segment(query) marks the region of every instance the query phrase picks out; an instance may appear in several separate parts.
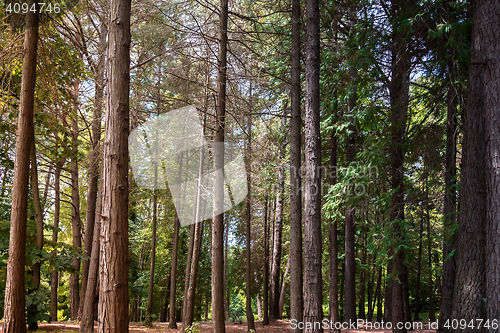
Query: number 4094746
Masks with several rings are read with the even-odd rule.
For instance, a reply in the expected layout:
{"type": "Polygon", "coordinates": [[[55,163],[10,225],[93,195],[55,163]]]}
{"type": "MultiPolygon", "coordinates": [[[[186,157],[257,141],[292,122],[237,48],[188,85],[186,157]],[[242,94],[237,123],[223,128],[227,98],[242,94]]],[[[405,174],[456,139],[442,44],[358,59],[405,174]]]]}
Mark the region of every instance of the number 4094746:
{"type": "Polygon", "coordinates": [[[30,6],[26,3],[8,3],[5,9],[6,13],[21,14],[25,14],[29,12],[35,12],[38,10],[39,13],[49,13],[49,14],[53,13],[57,14],[61,12],[60,6],[58,3],[54,4],[50,3],[38,3],[38,9],[35,3],[30,6]]]}

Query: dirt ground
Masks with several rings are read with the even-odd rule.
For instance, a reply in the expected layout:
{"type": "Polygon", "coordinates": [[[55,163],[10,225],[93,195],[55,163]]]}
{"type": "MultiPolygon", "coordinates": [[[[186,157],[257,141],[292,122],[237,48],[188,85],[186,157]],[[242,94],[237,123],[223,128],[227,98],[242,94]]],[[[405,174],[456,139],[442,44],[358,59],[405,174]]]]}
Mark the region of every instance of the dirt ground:
{"type": "MultiPolygon", "coordinates": [[[[130,323],[130,333],[167,333],[180,332],[180,329],[178,330],[169,329],[167,323],[161,323],[155,322],[152,328],[145,328],[142,324],[134,323],[130,323]]],[[[39,330],[47,332],[73,332],[78,331],[79,324],[72,322],[54,322],[52,323],[45,323],[39,324],[39,330]]],[[[256,321],[256,331],[264,333],[290,332],[290,322],[285,320],[273,320],[269,326],[263,326],[261,321],[256,321]]],[[[240,324],[226,323],[226,332],[229,333],[247,332],[246,322],[240,324]]],[[[390,330],[366,330],[363,326],[358,330],[342,330],[342,333],[360,333],[364,332],[385,333],[390,333],[390,330]]],[[[199,333],[211,333],[211,323],[202,323],[197,324],[196,328],[199,329],[199,333]]],[[[412,332],[425,333],[435,333],[435,330],[428,329],[428,325],[423,325],[424,329],[414,331],[412,332]]],[[[178,327],[180,327],[180,323],[178,323],[178,327]]]]}

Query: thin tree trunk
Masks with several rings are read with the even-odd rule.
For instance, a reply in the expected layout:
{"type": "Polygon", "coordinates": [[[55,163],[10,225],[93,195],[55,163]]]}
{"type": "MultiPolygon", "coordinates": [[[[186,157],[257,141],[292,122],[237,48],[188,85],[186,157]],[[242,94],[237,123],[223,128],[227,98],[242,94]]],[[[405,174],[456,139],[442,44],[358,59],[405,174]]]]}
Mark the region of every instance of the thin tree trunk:
{"type": "Polygon", "coordinates": [[[262,299],[260,294],[259,291],[256,295],[257,304],[258,320],[262,321],[261,320],[263,319],[262,314],[263,316],[262,307],[262,299]]]}
{"type": "MultiPolygon", "coordinates": [[[[57,162],[55,170],[54,190],[55,194],[54,211],[54,227],[52,235],[52,242],[57,244],[58,238],[59,225],[60,217],[60,179],[62,168],[64,165],[66,159],[64,156],[63,159],[57,162]]],[[[58,271],[52,269],[51,274],[51,307],[50,314],[52,321],[57,321],[58,295],[57,288],[58,290],[58,271]]],[[[57,255],[56,249],[52,253],[53,257],[57,255]]]]}
{"type": "Polygon", "coordinates": [[[158,193],[156,188],[157,186],[157,166],[155,162],[154,170],[155,176],[154,180],[155,182],[153,200],[153,210],[152,233],[152,244],[151,255],[150,274],[149,289],[148,294],[147,313],[147,317],[148,325],[152,324],[153,301],[154,281],[155,270],[156,248],[156,241],[157,237],[156,233],[157,225],[157,217],[158,193]]]}
{"type": "MultiPolygon", "coordinates": [[[[355,244],[355,206],[351,203],[349,197],[346,202],[345,219],[345,264],[346,268],[345,273],[345,291],[344,322],[356,322],[356,277],[355,244]]],[[[355,116],[354,114],[357,101],[356,72],[354,66],[350,66],[349,71],[349,75],[352,86],[348,101],[349,124],[347,130],[346,162],[348,166],[355,160],[356,154],[356,134],[355,116]]],[[[350,8],[350,26],[353,30],[356,18],[355,9],[350,8]]],[[[348,184],[348,196],[351,197],[354,195],[354,183],[348,184]]]]}
{"type": "MultiPolygon", "coordinates": [[[[99,54],[95,81],[94,112],[92,123],[92,131],[91,142],[92,146],[89,159],[89,168],[86,215],[84,242],[84,256],[91,257],[96,212],[100,157],[101,124],[104,93],[104,80],[105,52],[107,44],[107,29],[106,24],[101,24],[101,29],[99,37],[99,43],[98,50],[99,54]]],[[[81,318],[86,296],[87,283],[90,260],[82,260],[81,289],[79,312],[79,318],[81,318]]]]}
{"type": "Polygon", "coordinates": [[[431,224],[430,217],[429,197],[427,181],[428,181],[426,176],[425,190],[426,194],[426,208],[427,230],[427,236],[428,258],[428,270],[429,288],[428,292],[429,300],[429,321],[435,321],[434,296],[433,272],[432,259],[432,240],[430,222],[431,224]]]}
{"type": "MultiPolygon", "coordinates": [[[[364,268],[366,264],[366,248],[361,251],[361,267],[360,274],[359,291],[358,314],[358,318],[362,319],[366,319],[365,306],[366,294],[365,296],[366,289],[365,291],[366,283],[366,269],[364,268]]],[[[362,230],[362,245],[366,247],[366,230],[362,230]]]]}
{"type": "MultiPolygon", "coordinates": [[[[72,235],[73,247],[74,245],[79,251],[81,247],[81,229],[80,206],[79,187],[78,152],[78,108],[77,104],[78,96],[78,84],[76,84],[74,95],[74,102],[75,114],[72,123],[72,146],[71,169],[71,187],[72,209],[72,235]]],[[[70,294],[70,317],[72,320],[76,320],[78,316],[79,300],[79,282],[80,260],[74,256],[72,264],[74,271],[70,276],[69,290],[70,294]]]]}
{"type": "Polygon", "coordinates": [[[382,291],[381,293],[382,287],[382,274],[383,270],[381,265],[379,268],[378,274],[377,289],[377,322],[381,322],[382,318],[382,291]]]}
{"type": "MultiPolygon", "coordinates": [[[[338,285],[339,281],[338,268],[338,246],[337,223],[336,219],[331,219],[329,229],[329,282],[329,320],[334,323],[340,322],[339,311],[339,296],[338,285]]],[[[337,183],[337,138],[334,131],[332,132],[331,139],[330,168],[330,185],[333,186],[337,183]]],[[[329,331],[335,331],[334,327],[329,331]]]]}
{"type": "Polygon", "coordinates": [[[28,11],[26,18],[26,27],[24,45],[24,57],[22,66],[21,89],[15,157],[14,176],[12,190],[12,200],[10,226],[10,232],[4,307],[3,328],[3,333],[21,333],[26,332],[25,317],[25,286],[24,282],[26,243],[29,178],[30,156],[34,134],[33,116],[34,112],[34,98],[36,77],[38,30],[38,7],[33,0],[28,0],[29,9],[34,4],[35,12],[28,11]]]}
{"type": "Polygon", "coordinates": [[[105,142],[103,154],[102,193],[103,198],[101,224],[100,286],[99,303],[99,332],[109,331],[117,333],[128,332],[129,324],[128,247],[128,221],[129,187],[128,177],[129,169],[128,143],[129,127],[129,97],[130,75],[130,20],[131,4],[130,0],[111,0],[109,18],[107,77],[109,86],[107,97],[105,142]]]}
{"type": "MultiPolygon", "coordinates": [[[[222,212],[224,193],[224,180],[220,174],[216,171],[214,179],[214,202],[213,206],[214,210],[212,228],[212,274],[211,278],[212,290],[212,333],[225,333],[224,300],[224,285],[226,282],[224,279],[224,260],[223,256],[224,224],[224,216],[222,212]]],[[[215,149],[214,156],[214,170],[223,170],[224,164],[224,149],[223,144],[224,140],[225,120],[226,103],[227,59],[226,60],[228,39],[227,33],[228,21],[228,0],[220,0],[220,18],[219,27],[220,31],[217,82],[218,93],[217,100],[217,108],[214,140],[216,145],[221,145],[215,149]]]]}
{"type": "Polygon", "coordinates": [[[169,297],[170,276],[167,276],[166,281],[166,289],[164,301],[160,315],[160,322],[166,322],[167,320],[168,307],[169,297]]]}
{"type": "MultiPolygon", "coordinates": [[[[321,180],[320,167],[321,163],[320,124],[320,89],[319,85],[320,63],[320,23],[319,0],[307,0],[307,20],[306,37],[307,41],[306,78],[306,92],[305,143],[305,208],[304,231],[304,269],[305,273],[304,282],[304,322],[319,322],[323,321],[322,300],[322,261],[321,254],[322,248],[321,225],[321,180]]],[[[311,328],[306,327],[304,332],[323,333],[323,326],[311,328]]]]}
{"type": "MultiPolygon", "coordinates": [[[[44,235],[43,232],[43,212],[39,194],[38,175],[38,171],[36,159],[36,152],[35,141],[34,138],[32,142],[31,159],[31,183],[34,208],[36,216],[36,246],[40,252],[37,256],[41,259],[41,252],[43,248],[44,235]]],[[[41,274],[41,262],[39,260],[33,264],[33,274],[32,279],[31,292],[38,291],[40,286],[41,274]]],[[[38,325],[36,319],[38,309],[36,304],[32,304],[28,309],[28,322],[30,330],[38,330],[38,325]]]]}
{"type": "MultiPolygon", "coordinates": [[[[177,329],[176,317],[175,313],[176,305],[175,301],[176,297],[176,276],[178,260],[179,233],[180,223],[177,213],[175,213],[174,226],[173,246],[172,251],[171,281],[170,284],[170,299],[169,324],[169,328],[173,329],[177,329]]],[[[178,180],[180,184],[182,178],[183,158],[184,153],[181,153],[179,163],[178,180]]],[[[179,202],[180,198],[180,192],[177,199],[179,202]]]]}
{"type": "Polygon", "coordinates": [[[99,280],[98,274],[99,268],[100,245],[101,223],[102,201],[102,181],[98,187],[98,193],[95,211],[93,237],[90,258],[87,282],[86,291],[86,297],[82,300],[83,304],[83,308],[81,316],[80,328],[80,332],[92,333],[94,328],[94,318],[96,314],[95,307],[95,300],[98,294],[99,280]]]}
{"type": "Polygon", "coordinates": [[[279,313],[281,319],[283,315],[283,313],[286,295],[286,279],[290,273],[290,258],[289,256],[288,260],[284,275],[283,276],[281,289],[279,303],[279,313]]]}
{"type": "Polygon", "coordinates": [[[186,325],[186,320],[188,316],[187,313],[187,304],[188,294],[192,264],[193,255],[193,251],[195,239],[195,231],[196,225],[191,223],[190,228],[190,234],[188,251],[186,261],[185,279],[184,294],[183,304],[182,311],[182,323],[183,323],[181,331],[184,332],[188,325],[186,325]]]}
{"type": "Polygon", "coordinates": [[[443,324],[452,319],[453,293],[456,270],[456,255],[453,254],[456,247],[456,237],[455,226],[457,221],[456,216],[456,159],[457,123],[457,118],[458,96],[457,87],[455,82],[456,78],[456,64],[450,60],[448,64],[448,80],[450,81],[447,94],[447,123],[445,169],[445,178],[444,221],[444,228],[445,236],[443,242],[443,294],[440,308],[439,327],[439,331],[445,331],[443,324]]]}
{"type": "Polygon", "coordinates": [[[247,196],[245,211],[246,233],[246,306],[247,328],[250,333],[255,330],[254,317],[251,306],[252,296],[251,287],[252,289],[251,280],[252,273],[251,266],[251,226],[252,214],[251,207],[252,203],[251,174],[252,170],[251,167],[252,151],[251,147],[252,139],[252,121],[251,117],[252,109],[252,82],[250,82],[250,89],[249,93],[250,101],[250,108],[247,123],[248,138],[247,139],[246,166],[248,195],[247,196]]]}
{"type": "Polygon", "coordinates": [[[269,292],[268,288],[269,284],[269,222],[269,197],[266,192],[264,203],[264,260],[263,283],[263,325],[269,325],[269,292]]]}
{"type": "MultiPolygon", "coordinates": [[[[276,201],[275,219],[273,243],[272,263],[271,270],[271,294],[270,311],[269,315],[271,319],[281,319],[279,308],[280,283],[281,265],[282,241],[283,224],[284,192],[285,175],[284,172],[285,143],[283,139],[282,147],[280,148],[279,159],[280,166],[278,172],[278,185],[276,201]]],[[[281,123],[281,128],[285,128],[286,122],[285,115],[282,116],[281,123]]]]}
{"type": "MultiPolygon", "coordinates": [[[[303,321],[303,312],[304,302],[303,295],[302,234],[302,201],[301,176],[300,172],[301,166],[301,147],[302,143],[301,136],[302,125],[300,104],[301,96],[300,75],[301,71],[300,62],[300,38],[301,26],[300,21],[301,17],[300,0],[292,0],[292,38],[291,61],[291,97],[290,146],[290,254],[291,260],[290,264],[291,268],[290,285],[290,311],[291,319],[295,319],[298,323],[303,321]]],[[[295,333],[302,333],[302,329],[297,328],[290,330],[295,333]]]]}
{"type": "Polygon", "coordinates": [[[417,277],[416,281],[415,304],[415,311],[414,320],[416,321],[420,320],[419,316],[420,310],[420,296],[421,274],[422,261],[423,241],[422,243],[423,235],[423,213],[420,221],[419,244],[417,264],[417,277]]]}

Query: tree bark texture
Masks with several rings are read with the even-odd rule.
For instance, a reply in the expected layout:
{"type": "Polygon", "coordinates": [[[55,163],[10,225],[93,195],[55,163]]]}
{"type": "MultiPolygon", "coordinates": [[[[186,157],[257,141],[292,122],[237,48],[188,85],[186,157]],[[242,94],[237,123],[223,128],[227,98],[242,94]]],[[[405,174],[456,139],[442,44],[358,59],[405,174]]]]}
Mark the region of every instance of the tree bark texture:
{"type": "Polygon", "coordinates": [[[130,0],[110,0],[107,73],[108,82],[106,108],[106,122],[103,157],[102,189],[103,203],[102,201],[100,259],[99,332],[111,332],[115,333],[128,332],[129,328],[129,299],[128,276],[129,255],[128,248],[128,223],[129,183],[128,178],[129,166],[128,146],[129,124],[130,49],[131,36],[130,31],[130,20],[131,4],[130,0]]]}
{"type": "MultiPolygon", "coordinates": [[[[212,333],[225,333],[224,298],[225,300],[224,289],[224,260],[223,256],[224,226],[224,215],[214,213],[212,227],[212,275],[211,279],[212,287],[212,333]]],[[[214,140],[216,144],[223,145],[224,141],[225,121],[226,99],[227,46],[228,42],[227,30],[228,24],[228,0],[220,0],[219,33],[219,48],[218,63],[217,86],[218,91],[216,117],[215,136],[214,140]]],[[[216,176],[214,180],[214,210],[222,205],[224,189],[224,181],[221,177],[216,176]]],[[[214,171],[220,170],[224,171],[224,151],[223,146],[219,146],[214,155],[214,171]]],[[[216,175],[220,175],[217,171],[216,175]]]]}
{"type": "MultiPolygon", "coordinates": [[[[320,148],[320,89],[319,85],[320,57],[320,23],[319,0],[308,0],[306,4],[307,16],[306,37],[307,41],[306,58],[306,90],[305,107],[306,111],[305,124],[305,185],[304,248],[304,322],[320,322],[323,318],[322,303],[322,262],[321,253],[322,249],[321,224],[321,184],[320,165],[321,161],[320,148]]],[[[311,329],[307,328],[303,332],[323,333],[323,328],[315,326],[311,329]]]]}
{"type": "MultiPolygon", "coordinates": [[[[291,268],[290,283],[290,311],[291,319],[296,319],[298,323],[303,321],[303,309],[304,305],[303,294],[302,233],[302,192],[301,183],[302,183],[300,171],[301,167],[301,149],[302,141],[301,137],[302,125],[301,112],[300,105],[301,95],[300,74],[301,70],[300,63],[300,37],[301,27],[300,20],[301,16],[300,7],[300,0],[292,0],[292,38],[291,61],[291,98],[290,143],[290,255],[291,259],[290,264],[291,268]]],[[[302,333],[302,329],[297,328],[290,330],[294,333],[302,333]]]]}
{"type": "MultiPolygon", "coordinates": [[[[10,227],[9,250],[6,281],[3,324],[3,333],[21,333],[26,332],[25,315],[25,286],[24,281],[26,244],[28,199],[30,156],[34,134],[34,126],[33,121],[37,58],[38,32],[38,21],[39,17],[38,10],[34,12],[28,11],[26,18],[26,27],[24,43],[24,55],[22,67],[21,90],[17,132],[15,158],[10,227]]],[[[32,6],[34,1],[30,0],[27,5],[32,6]]]]}

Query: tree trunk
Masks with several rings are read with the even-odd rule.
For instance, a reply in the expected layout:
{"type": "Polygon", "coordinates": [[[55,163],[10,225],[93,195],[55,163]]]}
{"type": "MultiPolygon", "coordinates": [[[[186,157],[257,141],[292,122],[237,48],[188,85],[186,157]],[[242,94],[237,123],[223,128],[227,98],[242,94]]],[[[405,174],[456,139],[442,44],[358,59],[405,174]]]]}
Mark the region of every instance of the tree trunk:
{"type": "MultiPolygon", "coordinates": [[[[84,239],[84,256],[91,257],[96,213],[100,157],[101,124],[104,93],[104,77],[105,55],[107,40],[106,38],[107,32],[106,24],[101,24],[101,30],[99,36],[99,43],[98,50],[99,54],[95,78],[94,113],[92,123],[92,132],[91,141],[92,149],[89,155],[89,169],[87,197],[86,217],[84,239]]],[[[79,312],[79,318],[81,318],[86,296],[87,283],[90,260],[82,260],[81,289],[79,312]]]]}
{"type": "Polygon", "coordinates": [[[156,241],[157,237],[156,233],[157,225],[157,206],[158,202],[157,194],[158,194],[156,189],[157,185],[156,183],[157,179],[157,166],[155,163],[155,188],[153,198],[153,210],[152,233],[152,244],[151,255],[150,274],[149,289],[148,294],[147,313],[147,317],[148,325],[152,323],[153,301],[154,281],[155,269],[156,247],[156,241]]]}
{"type": "Polygon", "coordinates": [[[415,304],[415,309],[414,320],[416,321],[420,320],[419,316],[420,310],[420,296],[421,274],[422,258],[423,244],[423,213],[420,221],[419,244],[417,264],[417,276],[416,281],[415,304]]]}
{"type": "Polygon", "coordinates": [[[269,289],[268,291],[269,285],[269,225],[269,198],[266,192],[264,203],[264,260],[263,283],[263,325],[269,325],[269,289]]]}
{"type": "Polygon", "coordinates": [[[80,332],[91,333],[93,332],[94,326],[95,308],[94,304],[98,294],[98,283],[99,279],[98,275],[99,267],[100,245],[101,224],[102,200],[102,181],[98,187],[98,194],[95,211],[93,237],[90,258],[85,298],[81,300],[83,302],[83,308],[81,316],[80,328],[80,332]]]}
{"type": "MultiPolygon", "coordinates": [[[[36,159],[36,152],[35,141],[33,137],[31,155],[31,183],[34,208],[36,216],[36,246],[40,252],[37,256],[41,261],[41,252],[43,248],[44,235],[43,232],[43,214],[42,205],[40,200],[38,180],[38,171],[36,159]]],[[[40,286],[41,274],[41,262],[39,261],[33,264],[33,269],[32,284],[30,290],[31,292],[38,291],[40,286]]],[[[28,316],[27,320],[29,325],[29,330],[38,330],[38,325],[36,319],[38,309],[36,304],[32,304],[28,309],[28,316]]]]}
{"type": "MultiPolygon", "coordinates": [[[[223,243],[224,238],[224,216],[222,212],[224,193],[224,180],[221,172],[215,172],[214,183],[214,202],[213,206],[214,210],[212,228],[212,274],[211,278],[212,290],[212,333],[225,333],[224,300],[224,283],[225,285],[224,274],[223,243]]],[[[214,162],[214,171],[224,170],[224,133],[225,125],[227,66],[227,58],[226,60],[228,39],[227,33],[228,21],[228,0],[220,0],[220,27],[219,50],[218,63],[217,86],[218,90],[216,119],[214,140],[216,147],[213,158],[214,162]]]]}
{"type": "MultiPolygon", "coordinates": [[[[319,85],[320,57],[320,23],[319,0],[307,0],[307,20],[306,37],[307,41],[306,78],[306,91],[305,144],[305,210],[304,233],[304,268],[305,272],[304,285],[304,322],[319,322],[323,320],[322,301],[322,260],[321,256],[322,248],[321,225],[321,182],[320,165],[321,161],[320,126],[320,89],[319,85]]],[[[306,327],[305,332],[323,332],[323,328],[317,326],[310,329],[306,327]]]]}
{"type": "MultiPolygon", "coordinates": [[[[22,67],[21,90],[16,143],[14,174],[12,190],[12,200],[10,226],[9,252],[7,267],[3,324],[3,332],[8,333],[14,332],[19,333],[26,332],[25,317],[25,286],[24,282],[26,243],[29,178],[30,156],[34,134],[33,116],[34,112],[34,98],[36,77],[38,30],[38,7],[34,12],[28,11],[26,18],[26,27],[24,45],[24,57],[22,67]]],[[[38,6],[32,1],[28,1],[29,9],[33,5],[38,6]]]]}
{"type": "Polygon", "coordinates": [[[279,313],[281,319],[283,315],[283,313],[286,295],[286,279],[288,276],[290,272],[290,258],[289,256],[288,260],[284,275],[283,276],[281,289],[279,303],[279,313]]]}
{"type": "Polygon", "coordinates": [[[166,288],[165,296],[163,304],[160,315],[160,322],[166,322],[167,320],[168,307],[169,297],[170,276],[167,276],[166,281],[166,288]]]}
{"type": "MultiPolygon", "coordinates": [[[[497,126],[500,118],[499,98],[500,86],[500,56],[499,52],[500,46],[499,42],[500,30],[494,20],[500,15],[500,6],[497,2],[477,1],[474,23],[475,32],[482,38],[478,40],[473,36],[473,41],[478,48],[480,52],[476,53],[474,47],[471,56],[472,61],[486,61],[486,65],[477,66],[483,70],[480,74],[483,78],[485,85],[479,95],[484,98],[485,119],[487,119],[486,128],[487,145],[486,154],[487,164],[486,162],[487,174],[486,178],[487,190],[486,255],[486,318],[500,318],[500,261],[499,257],[500,249],[500,203],[499,194],[500,182],[499,167],[499,130],[497,126]]],[[[490,328],[489,333],[498,332],[498,329],[490,328]]]]}
{"type": "MultiPolygon", "coordinates": [[[[173,329],[177,329],[175,310],[176,309],[176,305],[175,301],[176,297],[176,276],[178,257],[179,231],[180,224],[179,219],[176,212],[174,222],[174,233],[172,255],[171,277],[170,288],[170,299],[169,324],[169,328],[173,329]]],[[[181,162],[182,160],[182,154],[181,156],[181,162]]]]}
{"type": "Polygon", "coordinates": [[[392,283],[391,320],[394,328],[392,333],[407,333],[406,328],[398,329],[396,323],[405,322],[405,295],[403,286],[406,282],[404,278],[404,251],[398,246],[404,243],[402,222],[404,221],[404,168],[405,150],[407,115],[409,99],[410,65],[411,58],[408,49],[408,39],[406,35],[406,31],[401,29],[401,22],[408,13],[409,4],[404,1],[395,1],[392,5],[393,12],[399,17],[393,23],[392,43],[391,47],[392,57],[391,69],[392,77],[389,88],[391,109],[389,118],[391,123],[391,173],[392,199],[390,217],[392,236],[396,241],[392,272],[392,283]]]}
{"type": "Polygon", "coordinates": [[[190,279],[191,270],[192,266],[192,261],[195,235],[195,231],[196,225],[191,223],[190,228],[190,234],[188,250],[186,261],[185,279],[184,294],[183,304],[182,311],[182,319],[183,325],[181,330],[184,332],[188,325],[185,325],[185,321],[187,318],[187,302],[190,279]]]}
{"type": "MultiPolygon", "coordinates": [[[[248,138],[247,139],[246,166],[248,195],[247,196],[245,211],[246,237],[246,306],[247,328],[250,333],[255,330],[254,316],[252,310],[251,303],[252,299],[251,280],[252,273],[251,264],[251,226],[252,214],[251,207],[252,203],[251,174],[251,167],[252,151],[251,147],[252,139],[252,120],[251,118],[252,108],[250,107],[247,123],[248,138]]],[[[250,101],[250,106],[252,106],[252,82],[250,82],[250,89],[249,93],[250,101]]]]}
{"type": "MultiPolygon", "coordinates": [[[[176,306],[175,300],[176,296],[176,277],[178,258],[179,234],[180,223],[177,213],[175,213],[174,226],[173,246],[172,251],[171,281],[170,284],[170,299],[169,324],[169,328],[173,329],[177,329],[176,316],[175,314],[176,306]]],[[[184,153],[181,153],[180,157],[179,165],[178,180],[180,184],[182,177],[183,157],[184,153]]],[[[180,200],[180,193],[178,199],[176,200],[180,200]]]]}
{"type": "MultiPolygon", "coordinates": [[[[80,210],[79,187],[79,183],[78,179],[79,175],[78,166],[78,108],[77,104],[78,96],[78,85],[77,83],[74,94],[74,102],[75,114],[72,123],[72,146],[71,169],[71,187],[72,209],[72,235],[73,247],[74,245],[79,251],[81,247],[81,225],[80,210]]],[[[76,320],[78,316],[79,300],[79,281],[80,261],[77,257],[73,258],[72,266],[74,271],[70,276],[69,290],[70,294],[70,316],[71,320],[76,320]]]]}
{"type": "MultiPolygon", "coordinates": [[[[291,319],[296,319],[298,323],[303,321],[303,311],[304,303],[303,296],[302,235],[302,203],[301,176],[300,172],[301,168],[301,148],[302,142],[301,137],[302,125],[300,104],[301,96],[300,75],[301,71],[300,64],[300,38],[301,26],[300,21],[301,17],[300,4],[300,0],[292,0],[292,38],[291,61],[291,97],[290,146],[290,255],[291,259],[290,263],[291,267],[290,286],[290,311],[291,319]]],[[[297,328],[290,330],[295,333],[302,333],[302,329],[297,328]]]]}
{"type": "Polygon", "coordinates": [[[129,101],[130,69],[130,20],[131,4],[130,0],[111,0],[110,4],[108,44],[108,54],[107,71],[108,87],[106,114],[106,126],[103,157],[103,172],[102,176],[103,188],[102,194],[103,198],[101,224],[100,286],[99,303],[99,331],[124,332],[129,332],[129,319],[128,258],[128,212],[129,194],[128,169],[129,101]]]}
{"type": "MultiPolygon", "coordinates": [[[[331,219],[329,229],[329,307],[329,320],[334,323],[340,322],[339,311],[339,293],[338,286],[339,282],[338,265],[338,250],[337,219],[331,219]]],[[[330,185],[333,186],[337,183],[337,138],[335,132],[332,132],[331,139],[330,168],[330,185]]],[[[335,331],[335,327],[334,329],[329,331],[335,331]]]]}
{"type": "MultiPolygon", "coordinates": [[[[356,322],[356,272],[355,249],[355,207],[347,197],[345,215],[345,263],[346,267],[345,274],[345,291],[344,322],[356,322]]],[[[355,139],[356,128],[354,110],[357,101],[356,76],[355,68],[351,65],[349,69],[349,74],[352,87],[352,91],[348,100],[348,113],[350,117],[347,132],[346,164],[348,168],[355,159],[356,154],[355,139]]],[[[348,197],[354,196],[354,183],[348,184],[348,197]]],[[[355,23],[355,18],[354,9],[350,9],[351,18],[350,23],[352,29],[355,23]]]]}
{"type": "Polygon", "coordinates": [[[382,291],[381,293],[382,287],[382,274],[383,270],[381,265],[379,268],[378,274],[377,289],[377,322],[381,322],[382,318],[382,291]]]}
{"type": "MultiPolygon", "coordinates": [[[[271,299],[269,313],[270,319],[281,319],[279,311],[280,280],[281,270],[282,237],[283,229],[284,190],[285,178],[284,162],[285,154],[285,141],[283,140],[279,155],[279,162],[280,164],[278,172],[278,184],[276,202],[275,217],[272,260],[271,273],[271,299]]],[[[281,119],[281,128],[285,128],[286,124],[285,113],[281,119]]]]}
{"type": "Polygon", "coordinates": [[[428,292],[429,304],[429,321],[435,321],[434,296],[433,272],[432,259],[432,240],[430,223],[431,223],[430,219],[429,198],[427,181],[426,177],[426,183],[425,187],[426,195],[426,208],[427,230],[427,235],[428,257],[428,270],[429,288],[428,292]]]}
{"type": "MultiPolygon", "coordinates": [[[[361,263],[359,289],[358,313],[358,318],[362,319],[366,319],[365,306],[366,294],[365,296],[366,288],[366,269],[364,268],[366,264],[366,248],[361,250],[361,263]]],[[[362,246],[366,246],[366,230],[362,230],[363,235],[362,238],[362,246]]]]}
{"type": "MultiPolygon", "coordinates": [[[[64,165],[66,159],[64,156],[61,160],[56,163],[55,173],[54,178],[54,190],[55,194],[54,205],[54,227],[52,235],[52,242],[57,243],[58,239],[59,224],[60,218],[60,179],[62,168],[64,165]]],[[[57,288],[58,290],[58,272],[55,270],[51,270],[51,306],[50,315],[52,321],[57,321],[58,295],[57,288]]],[[[57,254],[56,250],[52,251],[52,256],[56,256],[57,254]]],[[[58,141],[58,138],[55,139],[58,141]]]]}

